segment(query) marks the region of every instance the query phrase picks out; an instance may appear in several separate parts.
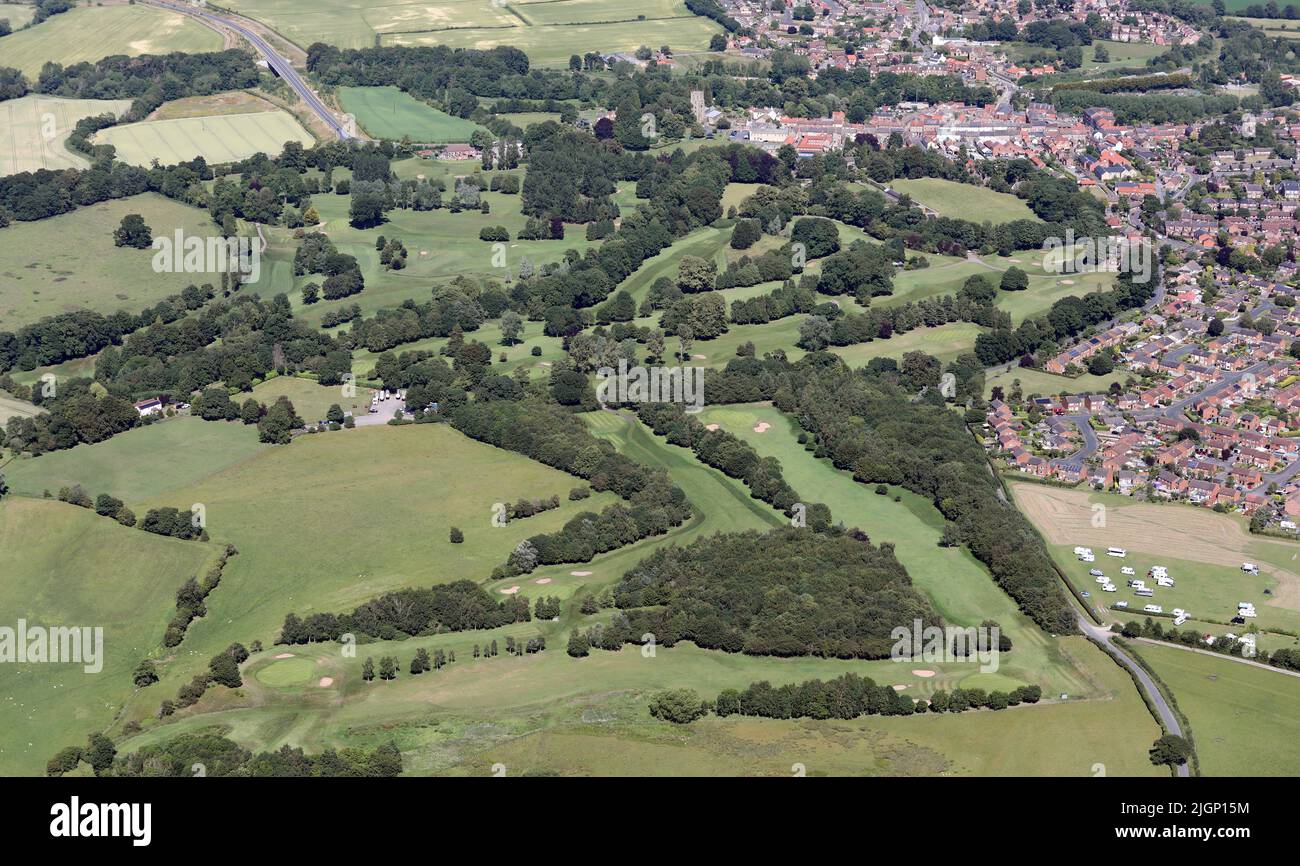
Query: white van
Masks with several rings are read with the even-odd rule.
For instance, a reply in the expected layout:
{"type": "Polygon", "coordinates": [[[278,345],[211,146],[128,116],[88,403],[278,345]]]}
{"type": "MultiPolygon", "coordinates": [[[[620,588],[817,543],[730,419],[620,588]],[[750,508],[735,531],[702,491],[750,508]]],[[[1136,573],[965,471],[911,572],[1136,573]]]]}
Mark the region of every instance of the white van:
{"type": "Polygon", "coordinates": [[[1103,591],[1108,592],[1116,592],[1117,590],[1116,586],[1112,583],[1108,583],[1102,586],[1103,591]]]}
{"type": "Polygon", "coordinates": [[[1113,608],[1118,609],[1127,609],[1129,605],[1126,600],[1122,600],[1117,602],[1113,606],[1113,608]]]}
{"type": "Polygon", "coordinates": [[[1143,597],[1151,597],[1154,595],[1154,591],[1150,589],[1143,588],[1141,589],[1135,589],[1135,595],[1143,597]]]}
{"type": "Polygon", "coordinates": [[[1152,604],[1148,604],[1143,607],[1144,612],[1151,613],[1163,613],[1163,610],[1161,606],[1152,604]]]}
{"type": "Polygon", "coordinates": [[[1131,567],[1125,566],[1121,568],[1121,572],[1123,575],[1130,576],[1135,575],[1135,570],[1131,567]]]}
{"type": "Polygon", "coordinates": [[[1107,549],[1107,554],[1114,557],[1123,558],[1127,556],[1127,552],[1126,549],[1115,547],[1111,547],[1107,549]]]}
{"type": "Polygon", "coordinates": [[[1243,563],[1241,567],[1242,572],[1254,575],[1259,575],[1259,567],[1252,563],[1243,563]]]}
{"type": "Polygon", "coordinates": [[[1104,574],[1100,569],[1094,568],[1089,571],[1090,576],[1095,576],[1093,577],[1101,576],[1104,574]]]}

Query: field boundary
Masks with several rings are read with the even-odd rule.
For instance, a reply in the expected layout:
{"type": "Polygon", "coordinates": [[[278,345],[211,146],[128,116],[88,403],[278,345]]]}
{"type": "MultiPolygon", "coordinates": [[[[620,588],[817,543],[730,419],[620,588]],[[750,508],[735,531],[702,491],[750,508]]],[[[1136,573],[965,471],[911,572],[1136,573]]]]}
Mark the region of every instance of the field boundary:
{"type": "MultiPolygon", "coordinates": [[[[1167,701],[1172,711],[1177,717],[1182,730],[1181,735],[1191,748],[1191,756],[1188,762],[1190,774],[1201,777],[1201,773],[1192,726],[1177,702],[1172,690],[1139,652],[1121,637],[1116,636],[1113,641],[1122,648],[1128,651],[1128,655],[1147,673],[1167,701]]],[[[1165,726],[1157,717],[1157,721],[1163,730],[1165,726]]],[[[1171,771],[1177,771],[1171,766],[1171,771]]]]}

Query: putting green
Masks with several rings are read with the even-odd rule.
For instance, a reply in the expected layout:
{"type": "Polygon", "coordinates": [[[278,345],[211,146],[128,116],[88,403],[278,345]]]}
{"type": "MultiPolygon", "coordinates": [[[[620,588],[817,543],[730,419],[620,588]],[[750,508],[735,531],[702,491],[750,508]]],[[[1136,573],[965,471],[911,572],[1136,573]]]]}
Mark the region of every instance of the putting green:
{"type": "Polygon", "coordinates": [[[300,685],[309,681],[312,677],[315,670],[315,664],[311,659],[299,657],[273,661],[273,662],[256,673],[257,680],[263,684],[274,687],[280,687],[300,685]]]}

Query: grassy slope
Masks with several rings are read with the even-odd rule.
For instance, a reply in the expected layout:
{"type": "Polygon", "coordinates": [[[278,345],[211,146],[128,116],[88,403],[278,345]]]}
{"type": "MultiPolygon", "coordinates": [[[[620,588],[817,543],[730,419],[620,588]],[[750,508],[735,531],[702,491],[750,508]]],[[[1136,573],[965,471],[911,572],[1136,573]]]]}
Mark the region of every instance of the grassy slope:
{"type": "MultiPolygon", "coordinates": [[[[11,487],[19,494],[39,496],[46,490],[56,493],[60,487],[79,483],[93,495],[107,492],[133,505],[148,499],[157,499],[255,456],[268,448],[258,443],[255,428],[238,423],[208,422],[195,418],[176,418],[123,433],[106,441],[13,462],[5,469],[11,487]]],[[[186,508],[193,502],[176,500],[167,504],[186,508]]]]}
{"type": "Polygon", "coordinates": [[[67,66],[83,61],[93,61],[112,55],[164,54],[173,51],[195,53],[221,50],[222,36],[182,15],[140,5],[117,5],[113,6],[78,7],[54,16],[37,26],[4,38],[3,51],[6,65],[20,69],[31,80],[36,80],[44,63],[53,60],[67,66]]]}
{"type": "MultiPolygon", "coordinates": [[[[371,392],[368,388],[357,387],[355,397],[345,398],[340,387],[323,386],[312,380],[293,376],[276,376],[254,387],[251,396],[268,407],[281,396],[288,397],[301,417],[310,425],[324,419],[330,407],[337,403],[345,412],[350,412],[357,416],[367,414],[371,392]]],[[[238,395],[234,399],[241,404],[247,395],[238,395]]]]}
{"type": "Polygon", "coordinates": [[[188,577],[202,574],[214,554],[213,546],[164,538],[121,526],[90,511],[61,503],[9,497],[0,503],[0,604],[4,625],[13,628],[20,617],[33,625],[104,628],[104,670],[88,675],[79,665],[0,665],[0,727],[9,732],[0,746],[0,774],[41,774],[49,758],[62,746],[83,744],[89,732],[109,725],[132,690],[130,674],[137,663],[160,646],[165,625],[174,611],[175,592],[188,577]]]}
{"type": "MultiPolygon", "coordinates": [[[[130,100],[109,100],[75,99],[28,94],[22,98],[0,102],[0,176],[42,169],[85,168],[90,161],[66,148],[65,142],[77,122],[84,117],[108,113],[119,115],[130,107],[130,100]],[[49,117],[53,120],[52,128],[47,125],[49,117]],[[46,132],[53,134],[47,139],[46,132]]],[[[6,7],[0,6],[0,17],[4,16],[6,7]]]]}
{"type": "Polygon", "coordinates": [[[972,185],[936,178],[893,180],[889,185],[899,192],[911,196],[913,200],[937,211],[942,215],[998,223],[1008,222],[1019,219],[1038,219],[1023,201],[1015,196],[972,185]]]}
{"type": "MultiPolygon", "coordinates": [[[[213,692],[199,706],[204,710],[149,731],[131,742],[130,747],[181,731],[218,726],[249,747],[301,745],[310,749],[396,740],[411,773],[487,774],[492,763],[505,762],[511,775],[533,772],[616,774],[787,774],[793,761],[807,762],[810,774],[1003,773],[1088,775],[1094,762],[1105,759],[1110,774],[1153,773],[1144,753],[1155,729],[1124,676],[1078,639],[1063,640],[1055,655],[1061,671],[1080,665],[1079,682],[1101,700],[1058,703],[1010,713],[826,723],[710,719],[683,730],[647,718],[644,691],[688,684],[708,695],[762,678],[778,684],[854,670],[887,682],[906,683],[911,694],[928,695],[935,683],[912,677],[890,662],[755,658],[700,650],[686,644],[645,657],[634,647],[577,661],[562,653],[564,637],[578,618],[570,602],[559,623],[525,623],[487,632],[445,635],[363,646],[355,658],[343,658],[330,646],[294,647],[295,665],[310,659],[311,671],[276,668],[260,676],[283,648],[268,650],[250,662],[241,693],[213,692]],[[367,686],[358,677],[362,658],[392,653],[405,665],[418,647],[454,650],[459,661],[443,672],[367,686]],[[473,646],[546,633],[549,650],[526,658],[472,659],[473,646]],[[1107,723],[1139,732],[1130,743],[1111,743],[1107,723]],[[318,686],[322,675],[335,678],[332,687],[318,686]]],[[[714,531],[774,525],[781,519],[726,478],[618,415],[602,413],[584,416],[594,429],[634,458],[664,466],[693,501],[704,506],[693,521],[664,538],[608,554],[582,566],[557,566],[493,586],[520,585],[523,595],[556,595],[567,599],[613,581],[651,549],[667,543],[684,543],[714,531]],[[593,572],[577,578],[569,571],[593,572]]],[[[908,519],[906,506],[889,504],[893,519],[908,519]]],[[[823,487],[837,472],[812,479],[823,487]]],[[[931,544],[914,552],[924,558],[931,544]]],[[[1033,652],[1026,637],[1022,652],[1033,652]]]]}
{"type": "MultiPolygon", "coordinates": [[[[297,244],[289,229],[277,228],[267,231],[272,244],[263,262],[265,293],[288,291],[301,316],[317,322],[324,311],[357,303],[367,315],[382,307],[394,307],[409,298],[425,303],[435,282],[463,274],[505,279],[506,271],[493,266],[493,245],[478,239],[481,227],[504,225],[514,239],[527,220],[520,212],[520,196],[486,192],[482,197],[490,203],[490,214],[467,210],[454,215],[446,208],[430,212],[392,211],[386,224],[373,229],[356,229],[347,224],[350,197],[323,193],[312,198],[324,224],[323,230],[342,252],[354,255],[360,263],[367,285],[362,293],[339,301],[324,301],[303,309],[297,289],[309,282],[323,283],[321,275],[292,276],[290,264],[297,244]],[[406,269],[386,272],[380,264],[374,241],[381,235],[402,240],[409,252],[406,269]]],[[[521,259],[527,257],[535,266],[560,260],[567,248],[585,249],[588,245],[580,229],[570,227],[567,240],[511,241],[506,248],[506,264],[512,274],[517,274],[521,259]]],[[[429,161],[415,160],[400,164],[407,174],[471,174],[477,164],[452,166],[429,161]]]]}
{"type": "Polygon", "coordinates": [[[0,249],[0,329],[16,329],[46,316],[79,309],[93,309],[105,315],[121,308],[136,313],[191,284],[219,283],[219,274],[155,273],[152,266],[154,251],[115,247],[112,235],[126,214],[140,214],[156,237],[172,236],[179,227],[189,236],[215,234],[216,228],[205,212],[149,193],[125,199],[108,201],[37,222],[16,222],[6,229],[0,249]]]}
{"type": "Polygon", "coordinates": [[[1211,776],[1300,775],[1300,754],[1293,746],[1300,737],[1300,679],[1226,660],[1168,647],[1137,644],[1138,651],[1168,685],[1191,725],[1202,772],[1211,776]]]}
{"type": "MultiPolygon", "coordinates": [[[[214,541],[235,543],[241,553],[227,565],[219,597],[209,605],[212,614],[192,627],[183,648],[205,659],[232,641],[273,643],[286,613],[345,610],[388,590],[468,578],[481,580],[526,536],[555,530],[581,510],[598,510],[614,498],[601,493],[578,505],[565,498],[579,480],[516,455],[468,439],[445,425],[375,426],[305,437],[139,506],[202,502],[214,541]],[[499,528],[490,526],[493,503],[554,494],[563,500],[562,508],[499,528]],[[453,524],[464,531],[465,543],[453,547],[447,535],[453,524]]],[[[194,671],[179,666],[147,702],[132,705],[133,716],[145,715],[194,671]]]]}
{"type": "Polygon", "coordinates": [[[358,124],[372,136],[396,140],[409,136],[413,142],[428,143],[468,142],[472,133],[482,128],[477,124],[448,114],[432,107],[393,87],[344,87],[339,89],[339,100],[344,110],[355,116],[358,124]]]}

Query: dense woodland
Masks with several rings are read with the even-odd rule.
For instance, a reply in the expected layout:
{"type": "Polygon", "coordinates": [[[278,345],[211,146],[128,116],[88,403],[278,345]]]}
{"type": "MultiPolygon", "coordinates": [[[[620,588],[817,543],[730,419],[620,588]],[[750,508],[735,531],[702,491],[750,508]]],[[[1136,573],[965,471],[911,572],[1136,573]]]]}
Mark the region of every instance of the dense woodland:
{"type": "Polygon", "coordinates": [[[316,613],[300,618],[292,612],[286,616],[277,644],[294,644],[338,640],[345,632],[384,640],[419,635],[494,628],[512,623],[531,621],[531,612],[527,598],[512,596],[498,602],[484,589],[469,579],[422,589],[408,589],[386,594],[362,605],[349,614],[316,613]]]}
{"type": "Polygon", "coordinates": [[[684,639],[704,648],[758,655],[798,656],[809,655],[842,658],[887,658],[896,640],[889,638],[892,628],[919,620],[928,625],[942,623],[925,596],[915,590],[889,544],[874,547],[862,532],[815,533],[806,529],[788,528],[764,533],[755,531],[715,536],[699,540],[684,548],[670,547],[651,554],[623,576],[614,592],[615,602],[627,617],[632,637],[652,632],[658,645],[670,646],[684,639]]]}
{"type": "Polygon", "coordinates": [[[110,739],[101,734],[92,735],[86,747],[69,747],[59,752],[47,765],[47,775],[60,776],[75,769],[84,761],[98,776],[121,777],[193,777],[195,765],[202,765],[206,777],[394,777],[402,772],[402,759],[399,749],[392,742],[372,748],[348,747],[339,751],[329,747],[317,756],[307,756],[301,748],[286,746],[275,752],[255,753],[216,733],[184,733],[120,756],[110,739]]]}

